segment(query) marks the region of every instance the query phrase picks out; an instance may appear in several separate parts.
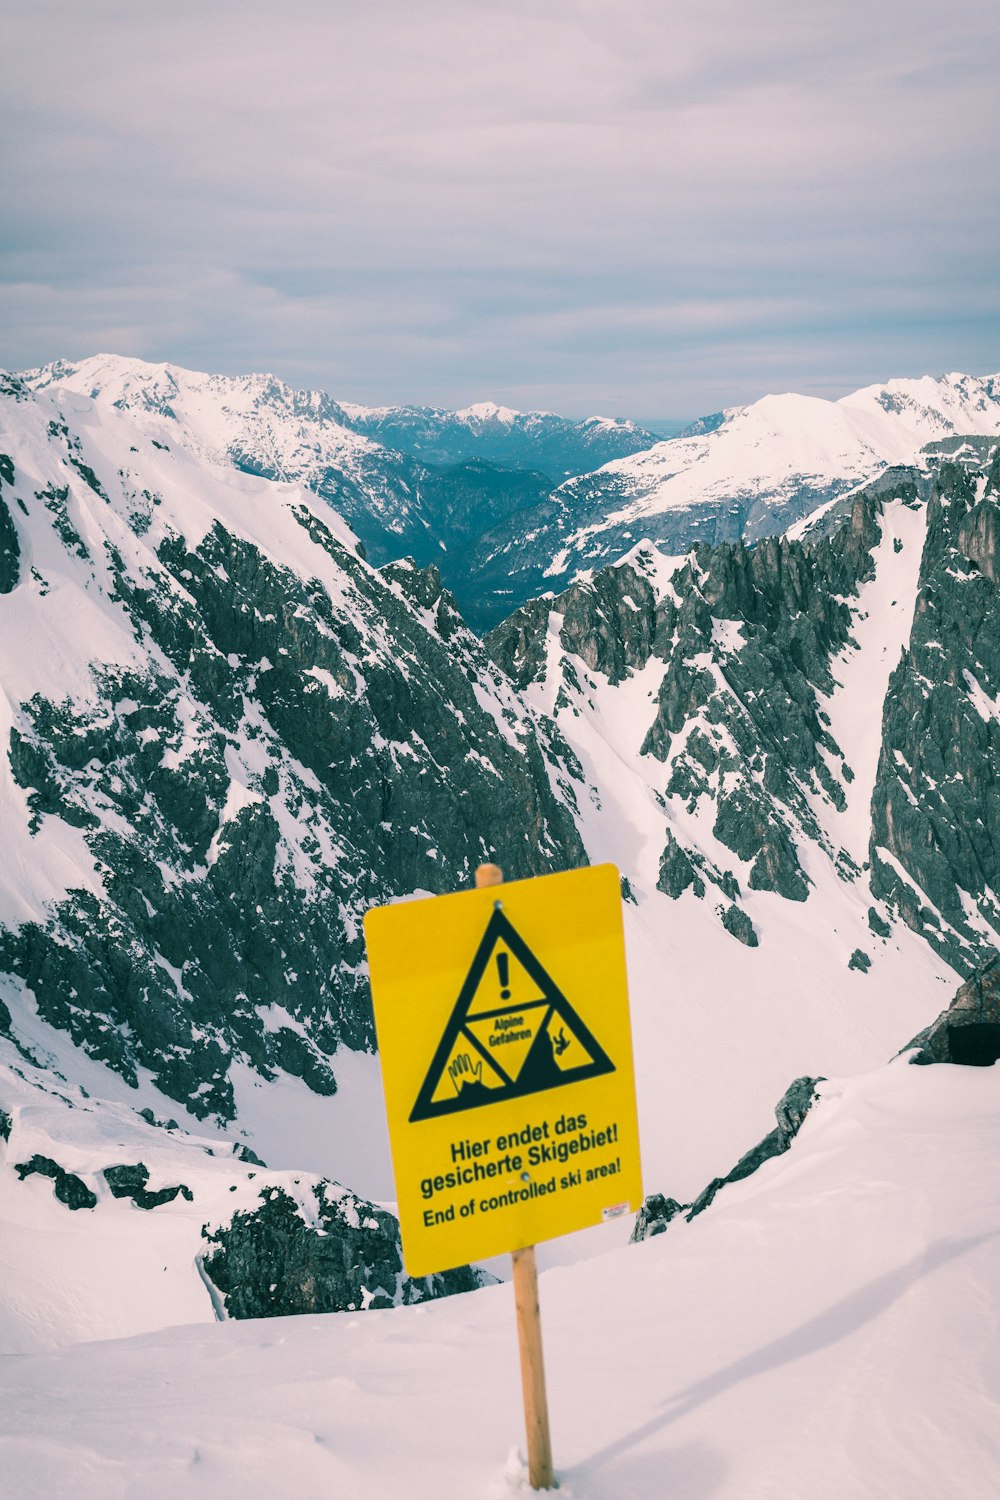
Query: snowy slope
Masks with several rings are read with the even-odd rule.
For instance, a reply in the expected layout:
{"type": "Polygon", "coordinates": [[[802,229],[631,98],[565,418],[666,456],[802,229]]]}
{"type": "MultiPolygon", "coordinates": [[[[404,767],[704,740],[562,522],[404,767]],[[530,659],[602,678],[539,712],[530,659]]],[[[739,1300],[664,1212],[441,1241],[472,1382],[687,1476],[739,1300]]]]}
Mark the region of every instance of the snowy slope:
{"type": "MultiPolygon", "coordinates": [[[[861,1078],[830,1081],[789,1153],[723,1193],[709,1212],[650,1242],[541,1276],[541,1299],[555,1462],[561,1490],[576,1500],[770,1500],[797,1493],[823,1500],[881,1500],[905,1495],[987,1500],[994,1495],[1000,1452],[1000,1365],[993,1331],[1000,1311],[1000,1219],[996,1194],[983,1189],[1000,1177],[1000,1069],[910,1068],[901,1062],[861,1078]]],[[[500,1287],[414,1309],[172,1330],[3,1362],[0,1366],[0,1455],[8,1500],[28,1500],[42,1490],[73,1500],[171,1500],[210,1494],[217,1500],[340,1493],[380,1500],[465,1500],[525,1493],[514,1321],[509,1287],[500,1287]]]]}
{"type": "Polygon", "coordinates": [[[834,402],[795,394],[769,395],[751,405],[722,412],[717,423],[695,424],[699,430],[606,465],[596,473],[566,482],[553,494],[551,511],[539,515],[529,535],[500,538],[495,557],[540,592],[543,579],[565,581],[578,571],[614,561],[642,539],[654,541],[669,552],[682,553],[697,544],[776,534],[823,504],[871,480],[890,466],[915,463],[924,445],[958,434],[1000,434],[1000,378],[951,374],[938,379],[898,380],[863,390],[834,402]]]}
{"type": "Polygon", "coordinates": [[[280,481],[294,481],[364,511],[388,531],[403,535],[412,523],[407,509],[419,508],[413,493],[418,474],[411,462],[350,428],[343,408],[321,391],[296,391],[271,375],[221,376],[104,353],[75,364],[62,361],[25,375],[26,383],[38,390],[64,389],[132,413],[144,430],[166,442],[181,443],[195,455],[217,464],[232,464],[280,481]]]}

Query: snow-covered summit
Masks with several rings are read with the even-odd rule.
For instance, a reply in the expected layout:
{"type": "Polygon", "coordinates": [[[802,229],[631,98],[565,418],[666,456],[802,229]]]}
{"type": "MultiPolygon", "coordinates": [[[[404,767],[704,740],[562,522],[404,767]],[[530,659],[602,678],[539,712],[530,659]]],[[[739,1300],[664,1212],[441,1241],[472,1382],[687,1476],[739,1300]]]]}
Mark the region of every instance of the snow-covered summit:
{"type": "MultiPolygon", "coordinates": [[[[515,410],[489,401],[482,401],[456,411],[454,414],[457,419],[476,423],[495,422],[509,426],[523,414],[515,410]]],[[[532,415],[543,415],[540,413],[532,413],[532,415]]]]}
{"type": "Polygon", "coordinates": [[[675,554],[701,542],[757,538],[782,531],[823,504],[867,483],[892,466],[918,463],[924,446],[957,435],[997,435],[1000,431],[1000,376],[958,375],[895,381],[862,390],[836,401],[792,393],[767,395],[752,404],[732,408],[695,424],[683,435],[611,462],[594,473],[570,479],[553,493],[551,511],[529,537],[502,539],[503,563],[509,574],[530,573],[536,591],[546,579],[567,580],[578,571],[617,560],[639,541],[650,540],[675,554]]]}
{"type": "Polygon", "coordinates": [[[190,370],[167,362],[153,363],[124,356],[100,354],[74,364],[63,361],[26,373],[23,378],[36,390],[60,387],[144,416],[159,418],[196,453],[217,462],[230,462],[234,455],[250,450],[254,442],[270,455],[278,477],[309,483],[319,466],[335,464],[362,477],[366,461],[378,454],[378,445],[351,430],[339,405],[321,391],[297,391],[270,373],[229,376],[190,370]]]}
{"type": "MultiPolygon", "coordinates": [[[[559,479],[598,468],[609,460],[651,445],[656,439],[631,422],[594,417],[578,422],[544,412],[523,413],[487,400],[455,413],[435,407],[369,407],[337,401],[320,390],[297,390],[270,374],[228,376],[188,370],[176,365],[103,354],[75,363],[59,361],[21,377],[34,389],[70,393],[130,412],[157,441],[182,444],[196,457],[272,479],[306,484],[350,523],[376,564],[412,556],[422,565],[435,561],[467,611],[474,615],[484,597],[469,556],[470,539],[543,502],[559,479]]],[[[510,606],[506,592],[499,602],[485,601],[492,620],[510,606]]]]}

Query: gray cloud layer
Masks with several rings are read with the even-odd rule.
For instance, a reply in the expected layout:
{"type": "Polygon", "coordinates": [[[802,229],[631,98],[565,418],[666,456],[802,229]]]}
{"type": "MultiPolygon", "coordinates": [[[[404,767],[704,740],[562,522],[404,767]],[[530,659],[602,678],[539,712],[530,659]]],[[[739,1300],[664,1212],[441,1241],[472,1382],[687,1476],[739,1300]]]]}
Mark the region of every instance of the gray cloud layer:
{"type": "Polygon", "coordinates": [[[684,416],[787,386],[831,395],[895,373],[1000,367],[997,161],[1000,12],[994,0],[840,0],[836,6],[777,0],[576,0],[343,4],[343,0],[186,0],[5,0],[2,146],[6,181],[0,304],[9,367],[107,349],[228,371],[262,367],[358,401],[420,400],[452,405],[487,396],[526,406],[684,416]]]}

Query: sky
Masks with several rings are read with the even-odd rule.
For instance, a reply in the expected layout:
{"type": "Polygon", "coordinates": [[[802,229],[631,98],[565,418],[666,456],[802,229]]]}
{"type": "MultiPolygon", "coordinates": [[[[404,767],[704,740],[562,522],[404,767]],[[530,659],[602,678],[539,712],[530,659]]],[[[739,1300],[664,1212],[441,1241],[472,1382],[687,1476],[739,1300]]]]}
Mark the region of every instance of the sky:
{"type": "Polygon", "coordinates": [[[260,369],[349,401],[459,406],[488,398],[521,408],[679,420],[788,389],[829,398],[892,376],[1000,371],[1000,9],[995,0],[629,0],[350,0],[4,0],[0,29],[0,162],[4,209],[0,234],[0,364],[15,369],[107,351],[231,374],[260,369]]]}

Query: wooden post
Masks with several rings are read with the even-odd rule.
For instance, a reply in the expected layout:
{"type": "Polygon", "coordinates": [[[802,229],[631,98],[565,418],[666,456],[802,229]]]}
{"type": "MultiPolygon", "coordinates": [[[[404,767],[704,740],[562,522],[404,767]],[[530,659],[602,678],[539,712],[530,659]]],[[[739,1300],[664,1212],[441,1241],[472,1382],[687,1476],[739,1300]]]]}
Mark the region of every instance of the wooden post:
{"type": "Polygon", "coordinates": [[[529,1483],[534,1490],[550,1490],[553,1486],[553,1470],[544,1368],[535,1251],[533,1245],[512,1253],[513,1277],[518,1333],[528,1457],[529,1483]]]}
{"type": "MultiPolygon", "coordinates": [[[[531,1245],[511,1253],[528,1457],[529,1483],[534,1490],[550,1490],[554,1481],[542,1344],[535,1247],[531,1245]]],[[[483,889],[503,883],[503,871],[493,863],[478,866],[475,875],[475,887],[483,889]]]]}

